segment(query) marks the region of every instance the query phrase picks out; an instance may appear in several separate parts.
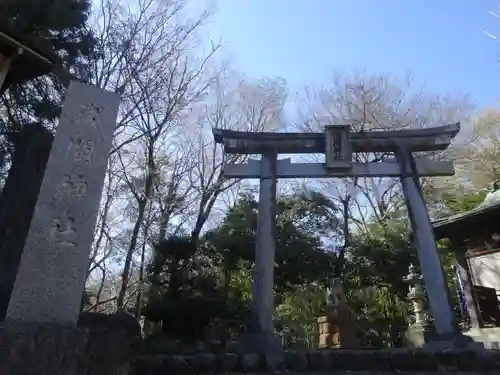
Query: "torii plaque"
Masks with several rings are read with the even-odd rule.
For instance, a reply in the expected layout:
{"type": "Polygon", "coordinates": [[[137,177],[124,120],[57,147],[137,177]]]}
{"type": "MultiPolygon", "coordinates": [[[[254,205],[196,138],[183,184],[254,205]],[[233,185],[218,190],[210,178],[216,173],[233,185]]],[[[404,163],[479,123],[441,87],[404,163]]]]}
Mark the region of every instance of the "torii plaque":
{"type": "MultiPolygon", "coordinates": [[[[324,133],[258,133],[213,129],[214,138],[217,143],[223,144],[225,153],[238,154],[261,154],[261,160],[251,160],[243,164],[227,164],[223,170],[225,178],[260,178],[260,184],[255,263],[256,267],[252,299],[256,325],[255,330],[265,337],[273,336],[273,322],[272,317],[274,309],[273,292],[275,245],[274,235],[276,224],[275,210],[276,202],[276,179],[283,178],[375,177],[396,177],[400,178],[408,209],[422,271],[435,324],[436,333],[444,337],[454,335],[453,314],[449,302],[447,287],[436,246],[431,224],[419,181],[419,176],[450,176],[454,174],[453,163],[449,161],[436,161],[426,158],[413,158],[413,152],[445,150],[461,128],[459,123],[426,129],[409,130],[350,132],[350,126],[326,126],[324,133]],[[325,153],[326,163],[292,163],[290,159],[278,160],[278,154],[298,154],[325,153]],[[386,152],[395,154],[395,159],[378,162],[357,163],[352,161],[352,153],[386,152]]],[[[270,340],[265,339],[255,343],[256,349],[262,351],[270,340]]]]}

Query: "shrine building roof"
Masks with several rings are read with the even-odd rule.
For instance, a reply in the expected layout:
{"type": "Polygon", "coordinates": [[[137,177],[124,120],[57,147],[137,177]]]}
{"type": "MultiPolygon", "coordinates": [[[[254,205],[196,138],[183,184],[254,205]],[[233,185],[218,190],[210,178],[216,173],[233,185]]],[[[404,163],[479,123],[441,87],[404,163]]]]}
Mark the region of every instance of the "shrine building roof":
{"type": "Polygon", "coordinates": [[[49,45],[40,40],[24,35],[10,26],[8,22],[4,19],[0,18],[0,57],[7,58],[15,56],[4,83],[4,88],[12,84],[20,83],[35,78],[53,71],[61,66],[61,60],[49,45]],[[21,55],[18,51],[22,51],[21,55]]]}
{"type": "Polygon", "coordinates": [[[494,182],[492,185],[492,189],[487,195],[482,203],[478,207],[463,213],[453,215],[436,220],[432,223],[436,240],[443,238],[452,238],[460,235],[463,236],[469,234],[464,232],[471,232],[481,226],[490,224],[497,221],[496,220],[492,221],[494,219],[500,218],[500,180],[494,182]]]}

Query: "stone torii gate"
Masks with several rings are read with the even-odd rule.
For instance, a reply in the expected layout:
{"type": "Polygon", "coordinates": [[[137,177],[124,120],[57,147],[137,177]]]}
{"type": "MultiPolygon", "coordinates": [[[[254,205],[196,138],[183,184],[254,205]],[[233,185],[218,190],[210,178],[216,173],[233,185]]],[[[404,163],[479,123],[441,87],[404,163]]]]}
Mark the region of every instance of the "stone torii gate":
{"type": "Polygon", "coordinates": [[[274,330],[272,317],[274,309],[273,295],[275,254],[276,200],[276,182],[278,178],[382,177],[399,177],[405,197],[422,271],[435,324],[436,333],[441,337],[449,339],[454,336],[453,315],[449,300],[446,282],[437,250],[432,228],[419,180],[419,176],[450,176],[454,174],[453,163],[449,161],[436,161],[425,158],[414,158],[413,152],[445,150],[460,129],[460,123],[427,129],[383,131],[350,132],[350,126],[326,126],[324,133],[289,133],[243,132],[213,128],[214,142],[223,144],[224,152],[230,154],[261,154],[261,160],[251,160],[243,164],[227,164],[223,170],[225,178],[260,178],[256,250],[255,259],[256,269],[254,278],[252,300],[255,325],[253,334],[262,337],[249,345],[261,352],[272,340],[274,330]],[[352,153],[387,152],[395,154],[395,159],[389,161],[360,163],[352,162],[352,153]],[[278,160],[278,154],[308,154],[324,152],[326,163],[292,163],[290,159],[278,160]]]}

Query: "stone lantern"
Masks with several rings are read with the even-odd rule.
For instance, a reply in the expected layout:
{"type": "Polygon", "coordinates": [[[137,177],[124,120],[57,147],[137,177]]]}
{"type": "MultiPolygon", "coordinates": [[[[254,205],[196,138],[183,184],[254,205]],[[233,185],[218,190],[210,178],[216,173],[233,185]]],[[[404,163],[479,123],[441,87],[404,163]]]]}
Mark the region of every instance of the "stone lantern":
{"type": "Polygon", "coordinates": [[[412,263],[409,267],[409,271],[407,276],[403,277],[403,281],[409,285],[409,293],[407,294],[408,300],[412,302],[415,323],[409,326],[405,333],[406,345],[410,347],[417,348],[422,347],[432,340],[433,334],[432,326],[428,323],[425,305],[426,295],[424,288],[424,277],[416,272],[416,268],[412,263]]]}
{"type": "Polygon", "coordinates": [[[427,325],[425,306],[426,294],[424,290],[424,283],[423,276],[415,272],[416,270],[415,266],[412,263],[409,267],[409,272],[407,276],[403,277],[403,281],[410,285],[409,289],[409,293],[407,295],[408,299],[412,302],[413,306],[413,310],[415,318],[415,325],[422,326],[427,325]]]}

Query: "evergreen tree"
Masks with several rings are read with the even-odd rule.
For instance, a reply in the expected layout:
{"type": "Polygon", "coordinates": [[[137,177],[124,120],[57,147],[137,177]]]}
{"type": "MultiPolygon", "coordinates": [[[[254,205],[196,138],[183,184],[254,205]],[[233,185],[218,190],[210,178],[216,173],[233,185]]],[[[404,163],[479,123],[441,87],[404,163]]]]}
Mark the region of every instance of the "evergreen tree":
{"type": "Polygon", "coordinates": [[[142,312],[148,320],[162,322],[162,332],[171,337],[189,341],[202,338],[210,324],[224,312],[223,294],[217,285],[216,275],[210,272],[210,268],[203,256],[198,250],[195,244],[187,237],[172,237],[161,242],[155,246],[155,254],[150,267],[150,281],[155,287],[156,295],[150,295],[149,300],[142,312]]]}
{"type": "MultiPolygon", "coordinates": [[[[61,60],[62,65],[78,78],[85,76],[86,66],[93,52],[94,39],[87,25],[91,4],[90,0],[50,0],[46,1],[32,0],[1,0],[0,5],[0,17],[15,32],[34,41],[40,45],[46,45],[48,49],[58,55],[61,60]]],[[[3,105],[5,109],[0,118],[1,137],[0,144],[4,158],[8,157],[12,152],[17,139],[16,134],[22,131],[27,124],[37,123],[46,126],[52,125],[59,115],[64,87],[51,77],[44,76],[22,84],[11,86],[2,98],[3,105]]]]}

